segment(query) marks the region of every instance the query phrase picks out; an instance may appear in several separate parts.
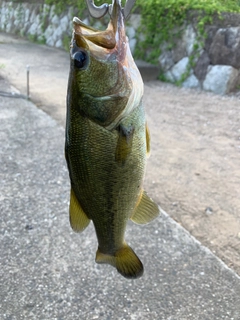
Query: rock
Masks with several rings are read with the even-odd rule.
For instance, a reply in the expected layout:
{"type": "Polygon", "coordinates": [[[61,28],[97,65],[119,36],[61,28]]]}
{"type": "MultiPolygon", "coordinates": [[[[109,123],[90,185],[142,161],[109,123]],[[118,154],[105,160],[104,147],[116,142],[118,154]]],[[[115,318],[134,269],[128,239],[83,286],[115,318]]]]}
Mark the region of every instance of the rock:
{"type": "Polygon", "coordinates": [[[12,24],[10,20],[9,23],[6,24],[6,29],[5,27],[7,34],[9,32],[10,33],[12,29],[12,24]]]}
{"type": "Polygon", "coordinates": [[[208,68],[208,72],[206,76],[205,80],[203,83],[203,89],[209,91],[211,91],[218,94],[226,94],[232,91],[235,87],[239,79],[239,70],[236,69],[230,66],[216,65],[214,66],[209,66],[208,68]]]}
{"type": "Polygon", "coordinates": [[[172,82],[173,82],[181,80],[181,79],[185,72],[186,74],[188,64],[189,62],[189,58],[187,57],[185,57],[182,59],[176,64],[166,73],[165,72],[166,79],[172,82]]]}
{"type": "Polygon", "coordinates": [[[70,27],[70,23],[68,18],[65,14],[65,17],[64,15],[60,21],[60,25],[62,30],[62,32],[67,31],[68,31],[69,27],[70,27]]]}
{"type": "Polygon", "coordinates": [[[194,74],[193,74],[189,76],[182,84],[183,87],[190,88],[199,88],[201,87],[200,84],[199,80],[198,80],[194,74]]]}
{"type": "Polygon", "coordinates": [[[55,14],[52,19],[51,22],[52,25],[56,27],[58,27],[60,23],[60,21],[59,17],[55,14]]]}
{"type": "Polygon", "coordinates": [[[210,59],[207,52],[205,51],[203,51],[198,60],[196,64],[194,69],[194,73],[198,80],[202,82],[205,78],[208,70],[208,67],[210,63],[210,59]]]}
{"type": "Polygon", "coordinates": [[[28,23],[28,22],[30,18],[30,12],[29,8],[25,8],[25,19],[24,20],[25,24],[28,23]]]}
{"type": "Polygon", "coordinates": [[[53,34],[54,30],[52,26],[53,25],[49,25],[45,31],[44,34],[45,39],[46,37],[46,42],[48,45],[48,40],[53,34]]]}
{"type": "Polygon", "coordinates": [[[130,49],[133,55],[134,53],[137,41],[134,37],[133,39],[129,40],[129,43],[130,49]]]}
{"type": "Polygon", "coordinates": [[[135,29],[133,30],[137,30],[141,24],[141,15],[139,14],[131,14],[128,20],[129,21],[129,25],[130,25],[135,29]]]}
{"type": "MultiPolygon", "coordinates": [[[[85,18],[83,21],[84,24],[89,25],[90,25],[90,22],[88,18],[85,18]]],[[[70,20],[72,21],[74,19],[71,18],[70,20]]]]}
{"type": "Polygon", "coordinates": [[[60,48],[64,47],[63,46],[62,40],[60,39],[56,42],[55,47],[60,48]]]}
{"type": "Polygon", "coordinates": [[[184,37],[183,38],[179,38],[175,40],[175,43],[173,48],[172,49],[172,60],[173,58],[174,63],[177,63],[185,57],[187,56],[186,45],[186,43],[184,37]]]}
{"type": "Polygon", "coordinates": [[[3,17],[3,30],[4,28],[6,32],[11,32],[12,27],[13,23],[13,19],[14,11],[11,7],[6,5],[5,8],[2,13],[3,17]]]}
{"type": "Polygon", "coordinates": [[[172,51],[166,50],[162,52],[158,59],[159,64],[161,69],[163,72],[167,72],[172,66],[173,68],[174,63],[172,51]]]}
{"type": "Polygon", "coordinates": [[[164,77],[167,81],[172,82],[172,83],[176,81],[171,71],[170,70],[164,73],[164,77]]]}
{"type": "MultiPolygon", "coordinates": [[[[78,12],[76,8],[70,6],[67,13],[68,20],[72,22],[73,21],[73,17],[76,16],[78,16],[78,12]]],[[[83,20],[84,23],[88,25],[89,23],[89,19],[88,17],[83,20]],[[87,20],[88,20],[87,23],[84,21],[87,20]]],[[[85,15],[81,18],[85,18],[83,17],[87,15],[85,15]]]]}
{"type": "Polygon", "coordinates": [[[13,24],[19,28],[22,28],[24,20],[24,16],[25,12],[24,11],[23,6],[22,4],[18,4],[14,12],[13,13],[14,22],[13,24]]]}
{"type": "Polygon", "coordinates": [[[240,27],[231,27],[229,28],[219,29],[216,34],[210,47],[209,54],[210,60],[213,65],[229,65],[235,68],[240,68],[240,27]]]}
{"type": "Polygon", "coordinates": [[[36,17],[36,22],[35,22],[32,24],[31,25],[28,31],[28,34],[34,35],[38,33],[37,32],[39,24],[39,16],[36,17]]]}
{"type": "Polygon", "coordinates": [[[183,42],[185,43],[187,55],[189,56],[193,53],[194,45],[196,42],[196,33],[192,25],[190,25],[192,24],[188,25],[184,33],[183,38],[183,42]]]}
{"type": "Polygon", "coordinates": [[[55,5],[52,5],[50,9],[49,16],[49,20],[52,21],[52,20],[55,15],[56,9],[55,5]]]}
{"type": "Polygon", "coordinates": [[[210,207],[206,207],[205,212],[208,216],[209,215],[213,214],[213,209],[210,207]]]}
{"type": "Polygon", "coordinates": [[[131,26],[127,26],[126,29],[126,33],[129,39],[130,40],[134,38],[135,38],[136,33],[135,29],[131,26]]]}
{"type": "Polygon", "coordinates": [[[192,25],[188,25],[183,31],[182,29],[182,35],[180,30],[180,36],[175,39],[174,43],[175,43],[173,48],[172,49],[172,58],[175,63],[179,62],[182,59],[186,56],[190,56],[193,53],[194,45],[196,41],[196,33],[192,25]]]}
{"type": "Polygon", "coordinates": [[[29,18],[30,22],[29,20],[30,23],[35,23],[37,15],[37,8],[34,8],[31,13],[30,20],[29,18]]]}
{"type": "Polygon", "coordinates": [[[216,26],[207,26],[206,29],[207,39],[205,40],[204,49],[209,53],[210,48],[214,38],[218,30],[218,27],[216,26]]]}
{"type": "Polygon", "coordinates": [[[61,37],[62,33],[62,31],[61,26],[59,26],[59,27],[55,29],[53,34],[52,37],[55,44],[61,37]]]}
{"type": "Polygon", "coordinates": [[[55,43],[53,37],[48,37],[50,38],[46,38],[46,44],[50,46],[54,46],[55,43]]]}

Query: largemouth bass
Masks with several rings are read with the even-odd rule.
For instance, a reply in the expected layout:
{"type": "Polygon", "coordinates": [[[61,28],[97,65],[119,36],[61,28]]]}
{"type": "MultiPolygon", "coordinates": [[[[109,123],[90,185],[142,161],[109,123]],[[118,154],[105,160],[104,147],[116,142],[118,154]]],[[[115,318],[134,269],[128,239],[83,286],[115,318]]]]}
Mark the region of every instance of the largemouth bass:
{"type": "Polygon", "coordinates": [[[124,18],[120,0],[114,0],[112,7],[109,25],[105,31],[100,31],[87,26],[79,18],[74,18],[74,28],[70,53],[71,61],[67,99],[66,137],[65,152],[71,182],[70,203],[70,224],[74,231],[79,232],[83,231],[92,219],[98,240],[98,249],[96,255],[96,262],[109,264],[117,268],[118,272],[127,278],[136,278],[141,276],[143,272],[143,265],[137,256],[124,239],[127,222],[129,219],[139,224],[145,224],[157,217],[159,213],[159,208],[148,196],[142,188],[147,155],[150,150],[150,141],[148,129],[146,125],[144,109],[142,102],[143,84],[141,76],[133,60],[125,32],[124,18]]]}

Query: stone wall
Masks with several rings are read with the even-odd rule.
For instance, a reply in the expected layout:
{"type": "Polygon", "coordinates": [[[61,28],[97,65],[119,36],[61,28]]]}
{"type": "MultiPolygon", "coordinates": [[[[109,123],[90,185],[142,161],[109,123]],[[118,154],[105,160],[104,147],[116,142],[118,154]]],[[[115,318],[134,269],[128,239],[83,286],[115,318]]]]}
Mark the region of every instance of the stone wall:
{"type": "Polygon", "coordinates": [[[198,40],[198,33],[195,19],[187,23],[180,38],[175,40],[175,46],[171,50],[167,50],[167,44],[161,45],[161,54],[158,59],[161,71],[164,76],[168,81],[175,82],[180,80],[186,78],[182,85],[186,87],[199,88],[208,91],[212,91],[219,94],[225,94],[237,89],[240,83],[240,22],[240,15],[236,14],[223,14],[223,19],[219,19],[214,17],[212,25],[206,25],[207,39],[198,40]],[[190,68],[190,61],[193,57],[193,66],[190,68]]]}
{"type": "Polygon", "coordinates": [[[71,35],[72,25],[72,19],[74,15],[74,11],[71,7],[65,12],[59,15],[56,14],[54,6],[44,5],[46,4],[24,3],[20,3],[0,1],[0,29],[9,33],[19,34],[35,41],[45,43],[50,46],[54,46],[58,48],[63,48],[65,39],[69,39],[71,35]]]}
{"type": "MultiPolygon", "coordinates": [[[[68,48],[72,32],[72,22],[74,15],[78,16],[77,10],[72,7],[70,7],[64,12],[57,14],[54,6],[50,6],[43,3],[38,4],[26,2],[20,3],[0,0],[0,30],[4,31],[8,33],[19,34],[37,42],[44,43],[50,46],[67,49],[68,48]]],[[[132,15],[129,25],[127,27],[127,32],[129,37],[131,49],[134,51],[136,43],[136,29],[138,28],[140,21],[140,15],[132,15]]],[[[103,28],[107,26],[108,21],[108,17],[96,21],[96,20],[89,21],[89,17],[87,9],[80,18],[87,24],[89,24],[96,28],[103,28]]]]}
{"type": "MultiPolygon", "coordinates": [[[[197,36],[196,17],[188,21],[183,29],[182,36],[174,41],[175,45],[171,50],[166,49],[169,47],[167,43],[161,46],[161,53],[158,60],[160,73],[166,80],[173,82],[178,82],[184,79],[182,85],[185,87],[197,88],[221,94],[225,94],[235,90],[239,86],[240,70],[240,15],[234,14],[225,14],[223,19],[214,18],[213,24],[206,27],[208,37],[204,40],[203,45],[197,40],[197,36]],[[194,64],[190,68],[190,63],[193,59],[194,64]]],[[[9,33],[16,33],[35,41],[59,48],[68,48],[72,31],[72,17],[79,14],[71,6],[64,12],[57,14],[54,7],[45,4],[23,3],[10,2],[0,0],[0,29],[9,33]]],[[[137,42],[136,34],[142,17],[138,14],[132,14],[127,24],[127,32],[133,53],[137,42]]],[[[87,10],[80,18],[87,24],[93,25],[97,28],[106,26],[107,19],[89,21],[87,10]]]]}

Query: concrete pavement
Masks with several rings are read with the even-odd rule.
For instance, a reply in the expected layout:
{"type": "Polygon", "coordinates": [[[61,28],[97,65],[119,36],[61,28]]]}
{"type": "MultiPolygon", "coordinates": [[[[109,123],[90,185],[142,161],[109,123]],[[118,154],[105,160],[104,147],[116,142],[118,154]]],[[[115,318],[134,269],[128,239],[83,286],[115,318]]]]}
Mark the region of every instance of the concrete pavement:
{"type": "MultiPolygon", "coordinates": [[[[95,264],[94,260],[97,243],[92,224],[81,234],[74,234],[71,230],[68,220],[69,179],[63,154],[64,140],[64,129],[48,115],[27,100],[0,97],[0,211],[1,215],[0,242],[0,277],[1,281],[0,296],[0,318],[5,320],[40,319],[74,320],[79,319],[88,320],[96,319],[147,320],[160,319],[167,320],[240,319],[240,278],[207,249],[194,239],[190,234],[163,212],[161,217],[150,224],[142,227],[129,223],[126,238],[144,263],[145,271],[143,277],[137,280],[127,280],[119,275],[116,270],[109,266],[95,264]]],[[[9,85],[1,78],[0,87],[2,91],[10,91],[9,85]]]]}

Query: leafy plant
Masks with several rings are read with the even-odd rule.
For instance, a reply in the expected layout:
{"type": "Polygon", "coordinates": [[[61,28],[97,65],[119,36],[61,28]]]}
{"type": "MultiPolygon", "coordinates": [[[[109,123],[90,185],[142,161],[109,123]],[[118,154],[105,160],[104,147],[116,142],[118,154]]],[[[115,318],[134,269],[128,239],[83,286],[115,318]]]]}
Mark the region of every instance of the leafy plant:
{"type": "MultiPolygon", "coordinates": [[[[177,86],[181,84],[186,80],[195,64],[200,51],[204,44],[204,41],[207,36],[205,29],[206,24],[211,24],[215,15],[222,19],[221,13],[226,12],[231,12],[240,13],[240,0],[157,0],[136,0],[141,13],[142,23],[138,31],[139,37],[137,42],[137,46],[135,50],[135,57],[148,61],[154,64],[156,64],[161,53],[161,48],[165,47],[165,49],[171,50],[176,43],[177,39],[181,38],[181,34],[184,30],[188,19],[195,18],[197,30],[196,39],[193,48],[193,52],[189,58],[189,62],[185,72],[180,79],[176,82],[177,86]]],[[[166,81],[165,76],[159,75],[162,80],[166,81]]]]}
{"type": "Polygon", "coordinates": [[[63,47],[68,53],[70,44],[71,40],[71,37],[68,35],[64,35],[63,40],[63,47]]]}
{"type": "Polygon", "coordinates": [[[232,0],[147,0],[138,0],[137,2],[141,12],[142,20],[142,24],[139,31],[143,40],[138,41],[137,49],[135,54],[138,58],[142,58],[151,62],[154,63],[160,54],[160,45],[166,41],[173,44],[175,39],[180,36],[177,34],[187,19],[190,12],[195,10],[199,10],[197,29],[198,27],[198,40],[200,41],[202,37],[206,37],[205,30],[205,26],[207,23],[211,23],[213,15],[216,14],[220,15],[223,12],[240,12],[240,1],[232,0]]]}

